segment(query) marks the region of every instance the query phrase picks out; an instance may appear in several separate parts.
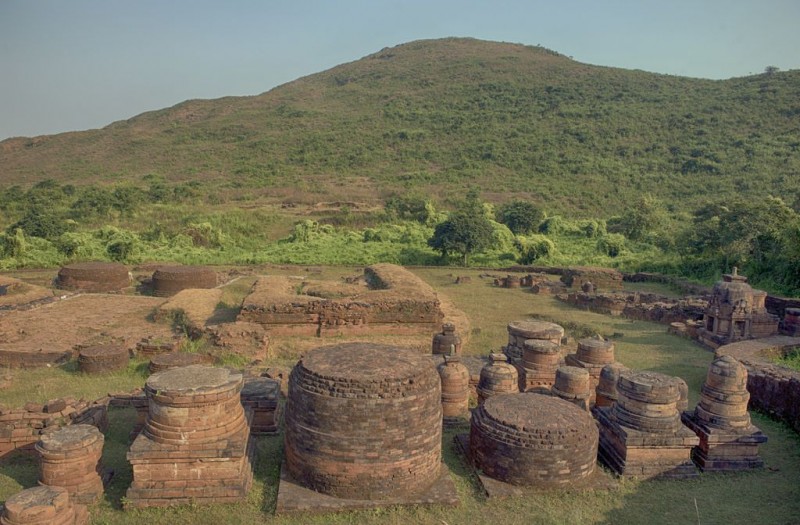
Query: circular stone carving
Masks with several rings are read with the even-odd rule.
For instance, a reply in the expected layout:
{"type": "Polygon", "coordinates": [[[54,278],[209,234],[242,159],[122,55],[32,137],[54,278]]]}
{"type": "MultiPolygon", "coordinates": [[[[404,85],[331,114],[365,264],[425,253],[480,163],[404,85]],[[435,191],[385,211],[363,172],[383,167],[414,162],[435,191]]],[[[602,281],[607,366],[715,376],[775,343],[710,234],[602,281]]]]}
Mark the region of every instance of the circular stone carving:
{"type": "Polygon", "coordinates": [[[239,433],[247,425],[239,395],[243,382],[243,374],[226,368],[219,368],[203,365],[194,365],[171,369],[151,375],[144,386],[148,402],[148,416],[143,432],[152,440],[163,444],[188,445],[215,443],[239,433]]]}
{"type": "Polygon", "coordinates": [[[80,290],[90,292],[104,292],[117,291],[130,286],[130,277],[127,267],[119,263],[103,262],[87,262],[67,265],[59,270],[56,280],[56,288],[70,290],[80,290]]]}
{"type": "Polygon", "coordinates": [[[630,428],[647,432],[672,432],[680,425],[680,418],[678,406],[683,388],[682,381],[677,378],[654,372],[646,371],[626,371],[621,373],[617,386],[618,399],[613,409],[613,414],[619,423],[630,428]]]}
{"type": "Polygon", "coordinates": [[[35,447],[40,456],[40,484],[62,487],[68,490],[71,500],[83,503],[92,503],[103,494],[104,487],[100,474],[101,468],[100,463],[104,441],[104,437],[95,426],[84,424],[77,424],[64,427],[54,432],[42,435],[35,447]]]}
{"type": "Polygon", "coordinates": [[[6,500],[0,523],[4,525],[27,525],[31,524],[64,525],[73,525],[76,521],[76,515],[75,510],[69,498],[68,492],[62,487],[40,486],[26,489],[10,497],[6,500]]]}
{"type": "Polygon", "coordinates": [[[364,343],[349,343],[318,348],[308,353],[295,367],[290,376],[288,397],[285,414],[285,452],[287,469],[299,483],[316,491],[342,498],[380,500],[417,492],[430,486],[440,473],[442,420],[440,379],[431,359],[411,349],[364,343]]]}
{"type": "Polygon", "coordinates": [[[613,342],[602,339],[594,338],[586,338],[578,341],[577,356],[580,361],[591,364],[600,365],[604,365],[613,363],[615,358],[614,353],[615,347],[613,342]]]}
{"type": "Polygon", "coordinates": [[[209,289],[217,286],[216,273],[210,268],[202,266],[165,266],[156,270],[152,277],[153,295],[162,297],[171,296],[184,289],[209,289]]]}
{"type": "Polygon", "coordinates": [[[589,476],[595,469],[599,435],[597,427],[590,414],[571,403],[558,398],[529,392],[529,393],[500,395],[490,398],[473,412],[470,435],[470,455],[476,466],[491,478],[517,485],[548,487],[561,486],[589,476]]]}
{"type": "Polygon", "coordinates": [[[78,366],[81,371],[85,373],[101,373],[114,371],[122,369],[126,367],[129,361],[129,352],[124,346],[113,345],[102,345],[94,346],[80,350],[78,358],[78,366]]]}

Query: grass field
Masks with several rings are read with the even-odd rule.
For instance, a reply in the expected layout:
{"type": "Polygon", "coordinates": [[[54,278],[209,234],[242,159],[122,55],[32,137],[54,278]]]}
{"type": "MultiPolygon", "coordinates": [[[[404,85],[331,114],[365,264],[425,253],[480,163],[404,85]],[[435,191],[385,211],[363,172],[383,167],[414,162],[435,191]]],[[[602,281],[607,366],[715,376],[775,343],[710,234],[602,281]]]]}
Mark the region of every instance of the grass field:
{"type": "MultiPolygon", "coordinates": [[[[116,525],[148,523],[154,525],[266,523],[283,524],[363,523],[452,525],[457,524],[719,524],[758,523],[781,524],[800,523],[800,437],[783,425],[759,414],[753,414],[754,421],[770,438],[761,449],[767,468],[758,471],[731,475],[704,475],[692,481],[622,481],[615,490],[586,492],[558,491],[544,494],[532,492],[521,497],[504,500],[487,500],[453,445],[454,430],[446,431],[443,438],[444,459],[450,469],[462,504],[455,508],[396,508],[320,516],[274,517],[278,474],[283,445],[281,436],[259,438],[254,487],[247,502],[241,505],[121,511],[121,504],[132,475],[125,459],[129,431],[135,417],[132,410],[120,409],[111,411],[111,429],[107,435],[103,461],[117,472],[103,500],[91,508],[93,523],[116,525]]],[[[684,378],[690,387],[690,406],[694,406],[712,354],[685,338],[666,334],[666,326],[605,316],[571,308],[549,296],[534,295],[526,291],[495,288],[476,271],[458,270],[458,275],[471,275],[472,283],[453,285],[452,269],[423,269],[413,270],[468,315],[472,329],[464,353],[481,354],[498,349],[507,341],[506,323],[533,315],[558,321],[570,330],[591,331],[615,338],[618,360],[632,368],[650,369],[684,378]]],[[[79,375],[70,369],[7,372],[13,375],[10,387],[2,393],[3,404],[14,405],[20,400],[45,399],[59,393],[96,397],[110,390],[119,390],[144,382],[141,370],[135,364],[124,373],[101,380],[79,375]]],[[[19,456],[0,462],[0,502],[22,488],[36,485],[36,462],[30,458],[19,456]]],[[[242,294],[243,282],[227,292],[223,302],[230,305],[242,294]]],[[[323,275],[334,276],[354,273],[351,269],[323,269],[323,275]]]]}

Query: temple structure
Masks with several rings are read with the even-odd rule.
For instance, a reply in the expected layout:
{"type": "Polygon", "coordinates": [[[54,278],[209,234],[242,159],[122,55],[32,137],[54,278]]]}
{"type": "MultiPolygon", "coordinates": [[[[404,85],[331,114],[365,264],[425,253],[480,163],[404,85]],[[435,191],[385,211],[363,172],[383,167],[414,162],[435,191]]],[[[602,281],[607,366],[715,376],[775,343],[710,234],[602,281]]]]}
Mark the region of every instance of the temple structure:
{"type": "Polygon", "coordinates": [[[747,282],[747,278],[737,273],[738,268],[734,267],[732,273],[723,276],[723,280],[716,283],[712,292],[712,297],[704,313],[703,325],[698,331],[698,337],[701,342],[714,348],[740,340],[768,337],[778,333],[779,318],[766,310],[765,303],[768,293],[753,289],[747,282]]]}

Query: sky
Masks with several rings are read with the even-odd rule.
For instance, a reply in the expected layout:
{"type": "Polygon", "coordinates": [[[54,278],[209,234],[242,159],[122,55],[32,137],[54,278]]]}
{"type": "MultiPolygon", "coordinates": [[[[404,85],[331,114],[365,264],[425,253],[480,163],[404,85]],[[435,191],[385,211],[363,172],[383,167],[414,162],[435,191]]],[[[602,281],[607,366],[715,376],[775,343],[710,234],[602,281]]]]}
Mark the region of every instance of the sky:
{"type": "Polygon", "coordinates": [[[259,94],[291,80],[355,60],[382,49],[414,40],[455,36],[544,46],[585,63],[700,78],[721,79],[760,73],[769,65],[785,70],[800,68],[800,0],[392,0],[0,0],[0,139],[97,128],[149,111],[168,107],[188,99],[259,94]]]}

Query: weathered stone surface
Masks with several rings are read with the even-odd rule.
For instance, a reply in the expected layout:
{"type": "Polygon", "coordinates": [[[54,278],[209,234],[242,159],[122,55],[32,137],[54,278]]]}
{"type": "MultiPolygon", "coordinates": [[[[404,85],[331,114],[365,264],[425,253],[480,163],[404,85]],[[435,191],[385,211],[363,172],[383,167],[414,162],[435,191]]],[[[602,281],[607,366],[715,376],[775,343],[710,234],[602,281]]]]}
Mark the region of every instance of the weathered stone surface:
{"type": "Polygon", "coordinates": [[[213,347],[211,353],[227,352],[250,358],[254,360],[263,360],[267,358],[270,340],[266,328],[261,324],[239,321],[228,323],[207,326],[204,333],[213,347]]]}
{"type": "Polygon", "coordinates": [[[442,409],[440,380],[431,359],[410,349],[363,343],[351,343],[318,348],[306,355],[291,372],[285,419],[285,454],[288,471],[298,483],[322,493],[348,499],[384,500],[423,490],[438,478],[441,464],[442,409]]]}
{"type": "Polygon", "coordinates": [[[603,367],[601,371],[596,389],[596,393],[595,406],[600,407],[609,407],[616,403],[618,396],[616,386],[620,375],[626,368],[620,363],[612,363],[603,367]]]}
{"type": "Polygon", "coordinates": [[[58,288],[68,290],[78,290],[88,292],[108,292],[117,291],[130,286],[130,275],[128,269],[123,264],[108,262],[86,262],[67,265],[61,268],[56,279],[55,283],[58,288]]]}
{"type": "Polygon", "coordinates": [[[480,405],[487,399],[498,394],[513,393],[519,392],[519,381],[517,369],[508,362],[508,358],[504,354],[492,353],[489,357],[489,363],[481,369],[479,382],[477,387],[478,403],[480,405]]]}
{"type": "Polygon", "coordinates": [[[593,412],[600,425],[600,458],[621,476],[648,477],[690,477],[698,475],[690,458],[691,448],[699,443],[699,439],[692,431],[681,424],[678,406],[681,402],[684,383],[679,379],[654,372],[622,370],[616,386],[618,399],[610,408],[595,407],[593,412]]]}
{"type": "Polygon", "coordinates": [[[533,393],[496,395],[477,408],[473,414],[469,439],[470,456],[476,467],[491,477],[511,484],[550,487],[563,486],[591,475],[595,468],[598,443],[598,430],[591,416],[571,403],[557,398],[533,393]]]}
{"type": "Polygon", "coordinates": [[[27,489],[9,497],[6,501],[0,517],[0,525],[83,525],[88,523],[88,512],[84,506],[73,504],[66,489],[60,487],[41,486],[27,489]]]}
{"type": "Polygon", "coordinates": [[[592,284],[593,291],[602,290],[617,290],[622,289],[623,277],[622,273],[613,269],[597,267],[572,267],[564,270],[561,279],[569,288],[580,289],[587,283],[592,284]]]}
{"type": "Polygon", "coordinates": [[[179,321],[180,325],[191,338],[198,338],[203,335],[207,323],[212,317],[221,298],[223,293],[221,289],[214,288],[208,289],[200,289],[193,288],[179,290],[168,300],[157,308],[154,314],[154,320],[158,321],[165,320],[171,322],[179,321]]]}
{"type": "Polygon", "coordinates": [[[556,373],[555,382],[551,390],[552,394],[564,400],[572,403],[584,410],[590,410],[589,402],[591,395],[591,387],[590,376],[587,370],[579,367],[569,366],[562,366],[557,369],[556,373]]]}
{"type": "Polygon", "coordinates": [[[562,354],[560,345],[550,340],[534,339],[524,340],[522,359],[520,366],[519,382],[521,391],[537,391],[549,389],[554,385],[557,368],[565,363],[562,354]]]}
{"type": "Polygon", "coordinates": [[[102,494],[104,490],[101,460],[104,438],[96,427],[84,424],[66,426],[54,432],[42,435],[35,447],[40,457],[40,484],[65,488],[74,502],[88,504],[95,502],[102,494]]]}
{"type": "Polygon", "coordinates": [[[240,399],[243,377],[241,373],[225,368],[216,368],[203,365],[194,365],[163,371],[150,376],[144,387],[150,409],[142,432],[135,439],[127,456],[133,468],[133,481],[126,495],[126,505],[130,507],[164,506],[191,503],[231,503],[245,499],[252,483],[252,460],[254,452],[254,441],[249,437],[250,411],[245,412],[240,399]]]}

